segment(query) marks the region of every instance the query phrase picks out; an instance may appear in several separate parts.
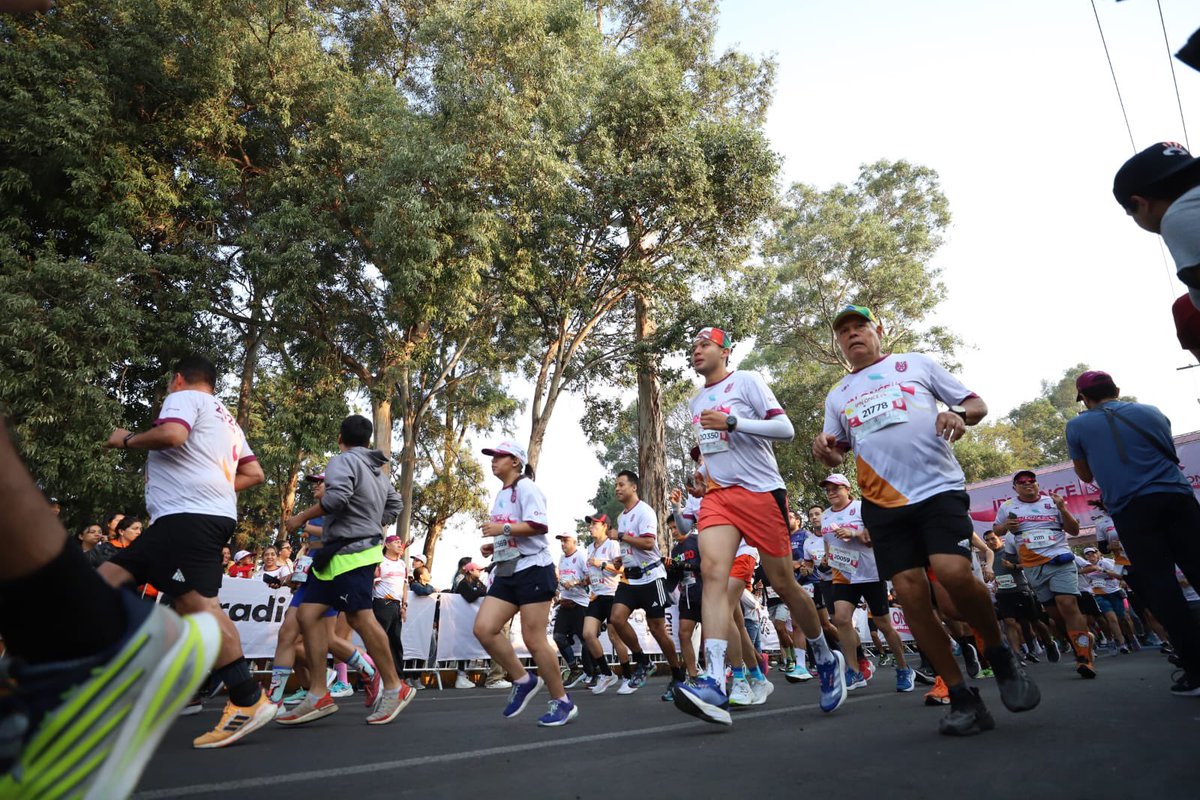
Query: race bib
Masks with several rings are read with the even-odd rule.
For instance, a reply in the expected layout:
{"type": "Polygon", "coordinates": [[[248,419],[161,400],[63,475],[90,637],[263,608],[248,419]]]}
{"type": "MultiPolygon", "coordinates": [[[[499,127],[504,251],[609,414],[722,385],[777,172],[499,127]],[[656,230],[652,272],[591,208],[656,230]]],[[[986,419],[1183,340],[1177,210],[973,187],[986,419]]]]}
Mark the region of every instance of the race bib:
{"type": "Polygon", "coordinates": [[[829,558],[829,562],[832,567],[845,575],[850,576],[856,573],[858,561],[858,554],[854,551],[831,547],[829,558]]]}
{"type": "Polygon", "coordinates": [[[1039,529],[1024,532],[1021,534],[1023,538],[1023,542],[1027,547],[1034,548],[1040,548],[1052,546],[1057,541],[1059,532],[1051,529],[1039,529]]]}
{"type": "Polygon", "coordinates": [[[1011,574],[998,574],[995,576],[996,580],[997,589],[1016,589],[1016,580],[1011,574]]]}
{"type": "Polygon", "coordinates": [[[730,447],[728,432],[724,431],[703,429],[698,423],[696,424],[698,445],[701,453],[706,455],[716,453],[728,451],[730,447]]]}
{"type": "Polygon", "coordinates": [[[685,573],[680,582],[680,586],[686,588],[696,585],[697,580],[693,573],[685,573]]]}
{"type": "Polygon", "coordinates": [[[492,560],[497,563],[514,560],[519,558],[520,554],[515,542],[515,538],[510,536],[499,536],[494,538],[494,549],[492,560]]]}
{"type": "Polygon", "coordinates": [[[903,393],[898,386],[885,386],[865,394],[846,406],[845,411],[852,434],[860,439],[880,429],[909,421],[909,410],[903,393]]]}
{"type": "Polygon", "coordinates": [[[312,556],[304,555],[297,559],[294,572],[290,579],[294,583],[302,583],[306,582],[312,563],[312,556]]]}
{"type": "Polygon", "coordinates": [[[779,598],[778,594],[769,584],[766,588],[766,597],[773,599],[779,598]]]}

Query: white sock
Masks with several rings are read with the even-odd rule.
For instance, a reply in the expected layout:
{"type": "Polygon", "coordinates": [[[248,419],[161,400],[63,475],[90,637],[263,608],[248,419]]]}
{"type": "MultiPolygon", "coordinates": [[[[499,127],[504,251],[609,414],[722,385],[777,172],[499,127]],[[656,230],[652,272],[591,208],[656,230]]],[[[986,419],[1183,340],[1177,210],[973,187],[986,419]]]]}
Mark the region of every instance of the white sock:
{"type": "Polygon", "coordinates": [[[826,664],[835,660],[832,652],[828,646],[823,632],[814,638],[807,638],[810,650],[817,664],[826,664]]]}
{"type": "Polygon", "coordinates": [[[707,639],[705,643],[705,649],[708,675],[722,685],[725,679],[726,662],[727,640],[707,639]]]}

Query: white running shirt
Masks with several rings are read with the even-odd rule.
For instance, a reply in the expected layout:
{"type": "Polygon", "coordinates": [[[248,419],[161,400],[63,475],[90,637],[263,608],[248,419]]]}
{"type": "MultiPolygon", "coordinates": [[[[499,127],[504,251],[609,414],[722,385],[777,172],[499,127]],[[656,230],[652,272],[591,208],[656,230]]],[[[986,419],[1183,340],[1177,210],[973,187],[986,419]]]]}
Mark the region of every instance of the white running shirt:
{"type": "Polygon", "coordinates": [[[533,481],[527,478],[520,478],[514,485],[502,488],[495,498],[491,511],[491,522],[514,524],[524,522],[532,525],[543,533],[527,536],[507,536],[500,535],[493,537],[494,548],[493,563],[517,559],[516,572],[535,566],[547,566],[553,563],[548,547],[546,498],[533,481]]]}
{"type": "Polygon", "coordinates": [[[578,605],[585,606],[589,604],[588,584],[589,580],[585,554],[582,548],[577,548],[572,555],[561,555],[558,567],[558,575],[560,599],[572,601],[578,605]],[[563,584],[579,581],[579,585],[567,589],[563,584]]]}
{"type": "MultiPolygon", "coordinates": [[[[626,571],[626,581],[631,585],[644,585],[666,576],[665,569],[662,564],[662,556],[656,546],[648,550],[636,549],[624,541],[620,543],[620,555],[623,568],[627,571],[630,566],[641,567],[648,571],[640,578],[630,578],[626,571]]],[[[657,537],[657,519],[653,510],[643,501],[639,501],[635,506],[619,515],[618,520],[618,531],[625,539],[634,538],[649,538],[656,543],[657,537]]]]}
{"type": "Polygon", "coordinates": [[[870,546],[857,540],[845,541],[838,538],[835,532],[842,527],[859,532],[865,529],[861,516],[861,501],[853,500],[839,512],[827,507],[822,514],[822,539],[829,554],[829,564],[833,569],[833,582],[843,584],[857,584],[879,581],[879,575],[873,550],[870,546]]]}
{"type": "Polygon", "coordinates": [[[590,565],[590,561],[595,559],[601,562],[611,563],[616,561],[620,556],[620,548],[616,540],[606,539],[598,545],[594,542],[588,546],[587,553],[589,589],[594,596],[613,596],[619,583],[620,578],[618,573],[590,565]]]}
{"type": "Polygon", "coordinates": [[[754,492],[770,492],[785,486],[780,475],[770,440],[764,437],[735,432],[703,430],[700,425],[700,415],[705,410],[717,410],[741,419],[770,419],[785,413],[763,378],[755,372],[734,371],[717,383],[703,388],[690,402],[693,430],[704,458],[703,471],[712,489],[737,485],[754,492]]]}

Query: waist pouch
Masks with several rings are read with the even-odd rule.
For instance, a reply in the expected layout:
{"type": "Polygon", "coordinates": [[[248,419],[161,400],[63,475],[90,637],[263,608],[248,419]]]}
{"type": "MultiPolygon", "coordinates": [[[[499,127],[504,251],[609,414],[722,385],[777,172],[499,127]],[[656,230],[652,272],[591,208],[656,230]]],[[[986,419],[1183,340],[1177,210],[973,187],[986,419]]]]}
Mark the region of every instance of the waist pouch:
{"type": "Polygon", "coordinates": [[[645,567],[637,566],[625,567],[624,574],[627,579],[640,579],[645,577],[647,571],[645,567]]]}
{"type": "Polygon", "coordinates": [[[1050,563],[1054,565],[1061,565],[1069,563],[1074,563],[1074,555],[1070,553],[1066,553],[1055,556],[1050,563]]]}

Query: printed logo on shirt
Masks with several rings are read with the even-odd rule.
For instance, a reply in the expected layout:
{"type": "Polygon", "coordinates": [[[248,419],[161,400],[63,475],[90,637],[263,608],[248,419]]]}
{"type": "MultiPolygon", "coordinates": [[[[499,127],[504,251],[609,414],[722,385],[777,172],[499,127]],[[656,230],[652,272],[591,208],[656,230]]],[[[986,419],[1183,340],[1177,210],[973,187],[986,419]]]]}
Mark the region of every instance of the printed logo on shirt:
{"type": "Polygon", "coordinates": [[[897,372],[905,372],[908,366],[906,361],[897,361],[895,368],[897,372]]]}

